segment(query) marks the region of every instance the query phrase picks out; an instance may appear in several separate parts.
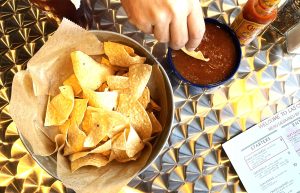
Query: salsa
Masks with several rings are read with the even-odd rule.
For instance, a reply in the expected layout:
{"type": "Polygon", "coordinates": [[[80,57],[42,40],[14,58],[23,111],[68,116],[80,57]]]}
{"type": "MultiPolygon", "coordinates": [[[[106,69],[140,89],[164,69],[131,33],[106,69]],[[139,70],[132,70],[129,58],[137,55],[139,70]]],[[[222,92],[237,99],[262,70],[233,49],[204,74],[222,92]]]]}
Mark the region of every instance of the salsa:
{"type": "Polygon", "coordinates": [[[230,34],[215,24],[207,23],[206,26],[206,30],[203,39],[201,43],[195,51],[201,51],[205,57],[211,59],[207,62],[196,59],[186,54],[182,50],[172,51],[172,59],[176,69],[184,78],[191,82],[196,84],[205,85],[219,82],[224,80],[229,77],[234,68],[236,62],[237,52],[234,43],[230,34]]]}

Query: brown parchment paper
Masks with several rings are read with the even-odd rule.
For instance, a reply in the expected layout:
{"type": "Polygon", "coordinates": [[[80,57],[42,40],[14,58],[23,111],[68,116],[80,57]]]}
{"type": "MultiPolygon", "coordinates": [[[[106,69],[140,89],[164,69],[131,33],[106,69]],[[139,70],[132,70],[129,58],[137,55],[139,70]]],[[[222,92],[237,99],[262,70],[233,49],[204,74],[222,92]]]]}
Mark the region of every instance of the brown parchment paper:
{"type": "Polygon", "coordinates": [[[125,163],[121,163],[113,161],[106,166],[100,168],[92,167],[85,167],[81,168],[75,172],[71,174],[69,160],[60,153],[65,143],[65,136],[59,134],[57,127],[44,127],[44,120],[47,103],[50,97],[58,93],[58,88],[67,77],[73,73],[73,71],[70,57],[70,53],[75,50],[79,50],[91,55],[103,54],[102,43],[91,33],[84,30],[75,24],[65,19],[64,19],[58,29],[53,35],[28,63],[28,69],[17,73],[14,78],[12,88],[12,94],[10,104],[10,113],[20,133],[30,144],[35,155],[48,156],[54,153],[57,155],[57,164],[52,167],[57,167],[57,176],[67,187],[73,189],[78,193],[93,193],[95,192],[116,193],[124,186],[143,168],[147,161],[152,150],[150,144],[146,145],[141,156],[138,160],[125,163]]]}
{"type": "Polygon", "coordinates": [[[43,124],[43,117],[41,112],[45,111],[45,103],[48,99],[48,96],[46,95],[35,96],[33,90],[33,86],[31,77],[29,71],[19,71],[15,76],[13,81],[12,90],[12,94],[10,102],[10,114],[16,124],[16,126],[24,137],[25,138],[32,143],[32,148],[35,153],[39,155],[46,156],[52,154],[56,149],[55,145],[51,139],[43,132],[44,128],[42,130],[43,124]]]}
{"type": "Polygon", "coordinates": [[[103,44],[91,33],[83,29],[70,21],[64,18],[56,32],[49,39],[41,48],[30,60],[27,65],[27,69],[31,74],[34,86],[35,94],[38,95],[55,95],[59,93],[58,88],[62,83],[65,80],[73,73],[72,65],[70,55],[71,51],[79,50],[89,55],[98,55],[104,53],[103,44]]]}

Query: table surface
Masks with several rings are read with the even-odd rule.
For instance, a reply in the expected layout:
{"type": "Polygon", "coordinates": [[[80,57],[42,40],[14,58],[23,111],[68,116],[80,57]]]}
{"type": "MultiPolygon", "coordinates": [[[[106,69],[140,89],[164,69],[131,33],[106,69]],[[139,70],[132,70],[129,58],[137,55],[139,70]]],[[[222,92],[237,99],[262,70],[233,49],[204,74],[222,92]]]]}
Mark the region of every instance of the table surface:
{"type": "MultiPolygon", "coordinates": [[[[243,57],[240,68],[234,79],[227,84],[216,89],[205,91],[193,88],[177,82],[171,72],[170,74],[173,86],[176,111],[174,117],[172,133],[164,150],[157,160],[144,173],[132,180],[130,186],[145,192],[199,192],[203,193],[222,192],[229,192],[240,193],[245,191],[240,181],[222,148],[221,144],[255,124],[294,103],[300,99],[300,75],[300,56],[290,56],[285,54],[285,39],[270,28],[246,47],[242,47],[243,57]]],[[[0,0],[0,114],[0,193],[13,193],[22,192],[26,193],[41,192],[61,193],[67,191],[60,182],[52,178],[35,163],[25,149],[18,136],[17,130],[8,112],[12,80],[15,73],[26,68],[26,63],[47,40],[57,27],[40,11],[30,5],[27,0],[0,0]]],[[[113,0],[95,0],[93,6],[94,29],[110,30],[125,34],[135,39],[152,52],[161,62],[168,72],[169,70],[164,59],[166,51],[166,45],[157,43],[152,36],[143,34],[129,23],[119,1],[113,0]]],[[[240,11],[243,3],[236,0],[201,0],[205,16],[215,18],[230,24],[240,11]]]]}

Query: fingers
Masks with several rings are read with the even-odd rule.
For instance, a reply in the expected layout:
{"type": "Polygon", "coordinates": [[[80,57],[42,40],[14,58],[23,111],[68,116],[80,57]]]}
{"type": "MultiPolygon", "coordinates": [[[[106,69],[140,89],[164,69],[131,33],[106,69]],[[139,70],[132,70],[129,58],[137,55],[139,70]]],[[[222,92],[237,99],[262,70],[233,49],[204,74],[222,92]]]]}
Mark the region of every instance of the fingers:
{"type": "Polygon", "coordinates": [[[188,40],[188,34],[187,23],[187,19],[181,18],[174,18],[171,23],[170,26],[170,34],[171,40],[170,38],[169,46],[173,49],[178,50],[185,46],[188,40]]]}
{"type": "Polygon", "coordinates": [[[143,24],[136,24],[135,26],[143,32],[147,34],[152,34],[153,32],[153,26],[149,23],[145,23],[143,24]]]}
{"type": "Polygon", "coordinates": [[[143,32],[149,34],[153,33],[153,27],[146,16],[144,15],[139,15],[139,17],[137,16],[140,11],[138,8],[137,10],[135,5],[134,7],[132,3],[130,0],[121,0],[122,6],[127,15],[128,19],[128,21],[139,29],[143,32]]]}
{"type": "Polygon", "coordinates": [[[132,17],[128,17],[128,21],[137,28],[141,30],[143,32],[149,34],[153,33],[153,25],[152,27],[151,23],[143,21],[144,20],[134,18],[132,17]]]}
{"type": "Polygon", "coordinates": [[[160,42],[165,43],[169,42],[170,37],[169,32],[169,23],[167,22],[161,22],[154,26],[154,35],[156,39],[160,42]]]}
{"type": "Polygon", "coordinates": [[[189,39],[185,46],[188,50],[195,50],[199,45],[200,44],[204,34],[205,30],[205,25],[202,13],[202,9],[200,3],[197,3],[195,7],[194,7],[192,11],[189,15],[187,19],[188,33],[188,39],[189,39]]]}

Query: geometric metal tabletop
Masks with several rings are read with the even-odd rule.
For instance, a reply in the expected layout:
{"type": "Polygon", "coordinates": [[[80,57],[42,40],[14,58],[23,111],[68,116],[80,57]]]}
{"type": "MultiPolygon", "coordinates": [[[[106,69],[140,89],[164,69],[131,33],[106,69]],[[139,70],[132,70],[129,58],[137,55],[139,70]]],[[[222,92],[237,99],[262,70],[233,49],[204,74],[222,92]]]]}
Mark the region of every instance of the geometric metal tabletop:
{"type": "MultiPolygon", "coordinates": [[[[243,58],[238,72],[230,82],[220,87],[210,90],[202,90],[182,84],[178,81],[169,69],[164,58],[168,46],[159,43],[150,35],[145,35],[129,23],[119,1],[115,0],[95,0],[89,2],[92,10],[91,15],[93,19],[92,29],[110,30],[127,35],[139,42],[156,56],[168,72],[172,83],[176,110],[172,129],[172,133],[164,150],[155,162],[142,174],[130,182],[130,186],[144,192],[199,192],[204,193],[231,192],[236,193],[245,192],[243,186],[220,145],[226,141],[277,112],[300,100],[300,56],[293,56],[285,54],[285,38],[269,28],[249,45],[242,48],[243,58]]],[[[12,80],[15,73],[26,68],[26,63],[47,40],[48,36],[56,30],[57,25],[41,11],[31,6],[27,0],[0,0],[0,121],[0,193],[35,192],[45,192],[62,193],[67,191],[60,182],[52,178],[35,163],[22,145],[8,111],[12,80]]],[[[202,4],[205,16],[216,18],[223,22],[231,23],[241,9],[242,1],[230,0],[202,0],[202,4]]]]}

